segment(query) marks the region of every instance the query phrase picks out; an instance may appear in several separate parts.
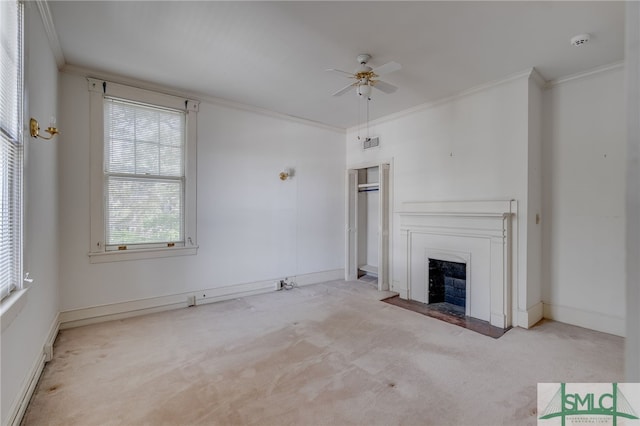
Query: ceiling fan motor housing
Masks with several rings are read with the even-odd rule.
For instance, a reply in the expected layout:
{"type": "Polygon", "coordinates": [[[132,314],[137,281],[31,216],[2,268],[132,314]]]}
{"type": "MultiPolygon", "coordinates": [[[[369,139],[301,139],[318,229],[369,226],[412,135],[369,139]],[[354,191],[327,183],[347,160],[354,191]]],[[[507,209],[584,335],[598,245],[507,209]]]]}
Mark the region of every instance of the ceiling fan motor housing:
{"type": "Polygon", "coordinates": [[[357,59],[358,63],[362,64],[366,64],[371,58],[371,55],[367,54],[361,54],[357,56],[357,59]]]}

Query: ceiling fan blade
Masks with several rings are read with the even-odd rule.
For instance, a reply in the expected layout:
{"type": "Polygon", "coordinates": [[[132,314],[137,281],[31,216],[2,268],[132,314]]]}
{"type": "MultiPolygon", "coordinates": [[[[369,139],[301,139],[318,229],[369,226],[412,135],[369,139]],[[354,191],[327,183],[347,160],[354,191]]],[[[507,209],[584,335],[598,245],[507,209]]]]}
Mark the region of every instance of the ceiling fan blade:
{"type": "Polygon", "coordinates": [[[383,92],[389,94],[395,92],[398,88],[395,86],[389,83],[387,83],[383,81],[378,80],[376,81],[372,81],[372,85],[383,92]]]}
{"type": "Polygon", "coordinates": [[[339,73],[347,77],[351,78],[355,78],[355,75],[352,73],[344,71],[337,69],[327,69],[326,71],[334,72],[339,73]]]}
{"type": "Polygon", "coordinates": [[[402,68],[400,64],[392,61],[380,66],[373,69],[372,72],[379,76],[393,72],[401,69],[402,68]]]}
{"type": "Polygon", "coordinates": [[[358,83],[356,81],[355,83],[351,83],[343,88],[332,94],[332,96],[339,96],[347,92],[358,83]]]}

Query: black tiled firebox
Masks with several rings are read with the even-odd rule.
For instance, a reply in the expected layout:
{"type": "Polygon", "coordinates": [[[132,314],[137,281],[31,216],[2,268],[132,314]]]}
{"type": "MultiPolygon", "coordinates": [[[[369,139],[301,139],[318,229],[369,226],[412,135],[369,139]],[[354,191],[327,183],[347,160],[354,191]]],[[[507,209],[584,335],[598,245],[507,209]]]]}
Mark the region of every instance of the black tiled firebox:
{"type": "Polygon", "coordinates": [[[462,307],[466,307],[466,265],[462,263],[433,259],[429,259],[429,304],[436,303],[448,303],[462,307]]]}

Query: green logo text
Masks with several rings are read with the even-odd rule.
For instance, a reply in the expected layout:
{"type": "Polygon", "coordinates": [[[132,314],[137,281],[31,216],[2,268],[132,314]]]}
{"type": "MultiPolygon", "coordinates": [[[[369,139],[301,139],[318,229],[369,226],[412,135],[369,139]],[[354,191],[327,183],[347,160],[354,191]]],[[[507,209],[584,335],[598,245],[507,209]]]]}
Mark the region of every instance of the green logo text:
{"type": "Polygon", "coordinates": [[[611,393],[607,392],[603,393],[566,393],[566,383],[561,383],[560,388],[549,403],[539,419],[544,420],[556,417],[560,417],[562,422],[562,426],[565,426],[566,418],[570,416],[585,416],[589,415],[608,416],[612,418],[613,425],[616,426],[618,417],[630,419],[639,419],[626,398],[618,388],[617,383],[613,383],[611,393]]]}

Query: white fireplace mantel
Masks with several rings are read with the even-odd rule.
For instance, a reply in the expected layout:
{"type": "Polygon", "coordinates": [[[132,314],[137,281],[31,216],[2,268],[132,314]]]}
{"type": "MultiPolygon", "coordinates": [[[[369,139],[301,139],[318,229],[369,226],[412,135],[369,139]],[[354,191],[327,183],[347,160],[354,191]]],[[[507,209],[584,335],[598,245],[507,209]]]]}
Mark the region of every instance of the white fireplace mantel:
{"type": "Polygon", "coordinates": [[[398,253],[400,270],[398,290],[401,298],[427,302],[428,274],[428,257],[440,257],[437,253],[462,253],[467,265],[467,315],[486,321],[497,327],[506,328],[512,325],[512,250],[517,234],[512,231],[512,220],[517,214],[517,202],[513,200],[493,200],[489,201],[440,201],[403,203],[399,212],[401,239],[398,253]]]}

